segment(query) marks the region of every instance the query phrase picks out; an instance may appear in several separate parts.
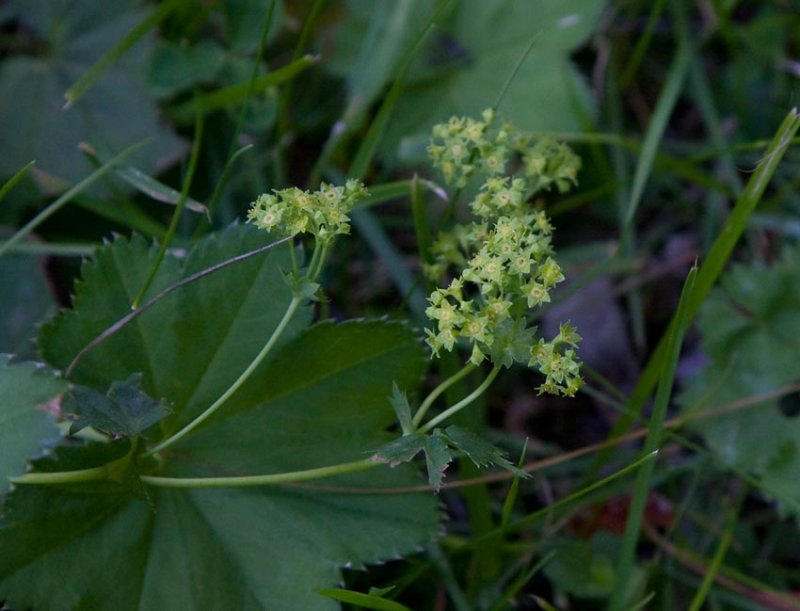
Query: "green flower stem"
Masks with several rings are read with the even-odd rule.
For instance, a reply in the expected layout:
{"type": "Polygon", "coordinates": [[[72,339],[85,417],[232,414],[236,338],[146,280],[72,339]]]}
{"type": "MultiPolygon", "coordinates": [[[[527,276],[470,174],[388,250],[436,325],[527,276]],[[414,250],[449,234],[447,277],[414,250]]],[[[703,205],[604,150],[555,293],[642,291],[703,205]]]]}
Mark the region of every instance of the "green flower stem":
{"type": "Polygon", "coordinates": [[[139,476],[142,482],[151,486],[177,488],[243,487],[250,486],[260,486],[293,483],[364,471],[383,464],[367,458],[362,460],[305,470],[264,475],[224,477],[184,478],[153,476],[139,476]]]}
{"type": "Polygon", "coordinates": [[[294,239],[294,235],[290,239],[289,249],[292,271],[295,274],[299,274],[299,270],[297,260],[296,251],[297,245],[294,239]]]}
{"type": "Polygon", "coordinates": [[[215,402],[196,418],[170,437],[164,440],[146,452],[143,456],[151,456],[169,447],[189,433],[207,419],[223,405],[242,385],[252,374],[272,349],[301,304],[301,299],[295,295],[290,303],[283,317],[262,349],[240,376],[215,402]]]}
{"type": "Polygon", "coordinates": [[[441,422],[447,419],[460,411],[471,403],[487,390],[499,373],[501,369],[501,365],[495,365],[494,367],[482,384],[471,393],[463,399],[432,419],[423,426],[418,429],[418,433],[426,433],[432,429],[441,422]]]}
{"type": "Polygon", "coordinates": [[[464,367],[438,385],[426,398],[420,406],[412,419],[412,425],[417,428],[428,410],[437,398],[451,386],[459,381],[478,367],[471,363],[467,363],[464,367]]]}
{"type": "Polygon", "coordinates": [[[322,271],[328,250],[328,242],[316,245],[312,257],[312,261],[309,265],[308,273],[308,277],[310,281],[314,282],[322,271]]]}
{"type": "Polygon", "coordinates": [[[103,480],[110,479],[111,471],[110,473],[109,465],[114,463],[109,464],[87,469],[61,472],[45,472],[29,473],[16,477],[8,478],[14,484],[64,484],[103,480]]]}

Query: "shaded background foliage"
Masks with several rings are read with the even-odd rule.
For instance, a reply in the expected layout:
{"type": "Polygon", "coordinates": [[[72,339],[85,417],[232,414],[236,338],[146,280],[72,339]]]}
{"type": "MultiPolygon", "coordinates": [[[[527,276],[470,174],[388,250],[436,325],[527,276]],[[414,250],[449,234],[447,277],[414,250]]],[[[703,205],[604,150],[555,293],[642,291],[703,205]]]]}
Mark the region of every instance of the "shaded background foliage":
{"type": "MultiPolygon", "coordinates": [[[[424,161],[429,126],[455,113],[474,115],[493,103],[531,40],[537,43],[505,94],[499,113],[525,129],[556,133],[577,148],[584,161],[579,190],[566,199],[549,194],[536,202],[553,217],[557,248],[572,280],[539,323],[546,333],[570,318],[584,337],[580,352],[587,365],[587,392],[571,401],[536,396],[536,375],[513,370],[500,379],[497,391],[463,419],[518,456],[527,437],[529,458],[552,457],[605,440],[676,308],[682,280],[693,261],[706,253],[778,124],[800,95],[800,7],[792,0],[757,3],[715,0],[698,2],[463,0],[453,3],[416,53],[365,180],[372,186],[408,178],[416,171],[437,181],[424,161]],[[652,164],[639,176],[643,158],[653,153],[652,164]]],[[[199,236],[228,226],[259,192],[346,177],[356,152],[437,5],[419,0],[325,2],[313,23],[305,51],[314,56],[295,78],[279,85],[257,80],[288,65],[314,2],[279,2],[260,53],[268,2],[252,0],[189,2],[10,0],[0,5],[0,131],[3,135],[0,176],[4,181],[33,159],[37,163],[0,203],[0,221],[7,236],[112,155],[146,137],[151,140],[125,164],[180,191],[199,107],[203,107],[204,137],[190,197],[208,204],[234,151],[252,144],[237,160],[208,216],[185,211],[174,246],[190,250],[199,236]],[[64,92],[133,27],[161,9],[164,15],[70,108],[64,109],[64,92]],[[93,148],[97,162],[77,148],[82,141],[93,148]]],[[[797,345],[798,154],[796,145],[776,173],[733,258],[738,262],[709,297],[683,348],[672,415],[700,416],[668,438],[645,516],[640,562],[629,586],[638,601],[653,593],[651,608],[686,608],[706,574],[715,578],[707,600],[718,608],[795,608],[797,546],[797,345]],[[720,567],[711,558],[725,532],[733,538],[720,567]]],[[[512,597],[521,608],[537,608],[533,594],[563,609],[601,608],[614,587],[615,567],[631,484],[627,479],[600,491],[522,537],[468,546],[495,526],[509,487],[505,483],[442,491],[449,535],[422,553],[380,568],[345,574],[348,587],[397,586],[390,595],[415,608],[503,608],[512,597]]],[[[30,240],[0,259],[0,351],[37,359],[36,326],[59,306],[69,305],[81,257],[114,232],[163,239],[172,209],[119,171],[107,175],[36,229],[30,240]]],[[[317,319],[382,315],[419,321],[419,261],[408,200],[401,197],[370,210],[349,239],[339,243],[323,282],[330,300],[317,307],[317,319]]],[[[520,486],[515,514],[525,515],[587,484],[586,474],[608,473],[634,460],[637,446],[630,441],[598,461],[589,455],[563,462],[520,486]]],[[[446,206],[432,197],[426,201],[432,227],[447,222],[446,206]]],[[[463,464],[458,475],[475,475],[463,464]]]]}

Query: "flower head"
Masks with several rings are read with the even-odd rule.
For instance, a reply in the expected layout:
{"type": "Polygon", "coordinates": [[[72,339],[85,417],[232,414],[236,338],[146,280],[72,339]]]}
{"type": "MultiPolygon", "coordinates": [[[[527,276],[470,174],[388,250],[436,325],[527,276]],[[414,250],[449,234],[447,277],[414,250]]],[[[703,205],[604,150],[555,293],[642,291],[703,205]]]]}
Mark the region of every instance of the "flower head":
{"type": "Polygon", "coordinates": [[[260,228],[286,235],[294,235],[309,232],[322,242],[331,242],[336,235],[349,233],[349,215],[355,203],[367,193],[361,181],[348,180],[344,187],[322,183],[319,190],[315,192],[304,191],[295,187],[274,191],[270,194],[262,194],[253,202],[247,216],[248,220],[260,228]]]}

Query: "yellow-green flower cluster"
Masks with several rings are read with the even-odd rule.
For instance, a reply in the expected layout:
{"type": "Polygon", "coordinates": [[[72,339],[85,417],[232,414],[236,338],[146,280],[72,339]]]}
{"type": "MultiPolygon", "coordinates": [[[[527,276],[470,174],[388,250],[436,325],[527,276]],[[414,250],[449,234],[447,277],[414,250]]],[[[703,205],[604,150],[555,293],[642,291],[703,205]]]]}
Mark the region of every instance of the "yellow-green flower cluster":
{"type": "Polygon", "coordinates": [[[270,194],[262,194],[253,202],[247,216],[248,220],[260,228],[276,232],[281,235],[295,235],[303,233],[310,233],[323,243],[330,242],[337,234],[349,234],[349,215],[355,203],[367,193],[362,182],[351,179],[343,187],[322,183],[319,190],[313,193],[294,187],[281,190],[275,190],[270,194]]]}
{"type": "Polygon", "coordinates": [[[508,153],[507,143],[508,139],[508,132],[502,128],[493,133],[489,131],[494,119],[494,110],[488,109],[482,113],[482,121],[461,117],[453,117],[446,123],[436,125],[433,129],[431,142],[427,150],[435,166],[439,168],[448,184],[454,184],[458,187],[464,187],[477,168],[488,174],[498,174],[505,171],[508,153]]]}
{"type": "Polygon", "coordinates": [[[443,348],[451,351],[459,337],[469,340],[473,345],[471,360],[477,364],[492,353],[492,347],[498,325],[518,314],[522,303],[527,309],[550,301],[549,290],[564,279],[561,269],[552,256],[550,241],[551,227],[542,211],[512,216],[501,216],[491,225],[482,243],[468,260],[460,275],[445,289],[436,289],[429,298],[430,304],[426,311],[427,316],[436,323],[436,332],[428,330],[428,343],[436,354],[443,348]]]}
{"type": "Polygon", "coordinates": [[[536,389],[541,393],[563,394],[567,396],[574,396],[583,383],[579,373],[580,363],[576,356],[575,349],[581,338],[569,323],[561,323],[559,334],[550,343],[541,338],[537,344],[532,347],[529,366],[538,368],[540,372],[546,376],[545,382],[536,389]]]}
{"type": "Polygon", "coordinates": [[[446,182],[460,188],[465,187],[472,175],[481,174],[489,177],[504,174],[509,166],[518,163],[525,178],[528,190],[525,199],[536,192],[554,187],[563,193],[576,184],[581,161],[568,146],[547,136],[535,137],[520,131],[512,123],[504,122],[495,128],[495,112],[488,108],[483,112],[481,121],[463,117],[452,117],[448,122],[435,125],[432,131],[432,138],[427,150],[433,163],[442,173],[446,182]]]}
{"type": "Polygon", "coordinates": [[[426,313],[435,324],[433,329],[427,329],[427,342],[437,356],[442,349],[451,351],[459,340],[471,346],[470,362],[477,364],[488,358],[496,365],[510,366],[514,362],[522,362],[540,370],[546,378],[538,391],[573,395],[580,386],[579,363],[574,349],[580,338],[569,324],[562,325],[560,334],[550,342],[535,339],[535,327],[527,326],[528,311],[549,301],[552,288],[564,280],[563,272],[554,258],[551,243],[552,225],[544,212],[531,210],[528,202],[534,193],[554,186],[562,192],[575,183],[580,161],[567,146],[547,138],[537,140],[517,132],[509,123],[493,130],[494,113],[485,111],[482,122],[458,117],[435,127],[429,151],[435,165],[441,169],[448,183],[464,188],[470,177],[482,173],[486,179],[469,204],[477,220],[440,235],[431,247],[435,262],[424,269],[430,279],[439,280],[452,270],[459,270],[447,287],[433,290],[426,313]],[[506,168],[516,166],[519,176],[506,176],[506,168]]]}
{"type": "Polygon", "coordinates": [[[521,136],[517,141],[516,148],[520,153],[524,173],[534,192],[551,188],[554,184],[560,193],[564,193],[577,184],[577,174],[581,165],[580,158],[565,144],[547,136],[535,139],[530,136],[521,136]]]}

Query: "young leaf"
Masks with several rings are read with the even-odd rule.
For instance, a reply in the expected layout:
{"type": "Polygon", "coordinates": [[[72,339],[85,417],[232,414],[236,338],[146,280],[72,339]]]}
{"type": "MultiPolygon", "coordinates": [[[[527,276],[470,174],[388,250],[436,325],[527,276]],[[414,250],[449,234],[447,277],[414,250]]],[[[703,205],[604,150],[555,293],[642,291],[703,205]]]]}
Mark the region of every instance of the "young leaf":
{"type": "Polygon", "coordinates": [[[425,452],[428,475],[429,482],[434,491],[438,491],[444,476],[444,472],[447,468],[452,460],[452,456],[448,450],[445,440],[437,431],[433,434],[425,437],[425,452]]]}
{"type": "Polygon", "coordinates": [[[392,390],[392,395],[390,399],[391,404],[394,409],[403,434],[407,435],[413,432],[414,428],[412,421],[411,409],[406,394],[401,391],[395,382],[393,383],[392,390]]]}
{"type": "Polygon", "coordinates": [[[62,404],[62,410],[67,413],[74,414],[77,418],[70,428],[70,433],[74,433],[90,425],[116,438],[136,436],[171,413],[171,409],[163,402],[154,400],[141,390],[141,373],[131,374],[125,382],[114,382],[106,395],[87,387],[76,386],[67,393],[62,404]]]}
{"type": "Polygon", "coordinates": [[[67,388],[64,382],[33,363],[11,364],[9,355],[0,355],[0,494],[6,493],[10,485],[8,477],[24,472],[27,460],[40,454],[43,448],[57,440],[60,436],[54,417],[43,405],[55,398],[67,388]]]}
{"type": "Polygon", "coordinates": [[[452,446],[465,453],[470,460],[478,467],[485,467],[491,465],[497,465],[511,471],[519,477],[529,477],[529,475],[518,468],[506,458],[506,454],[501,450],[472,432],[456,425],[446,428],[446,437],[452,446]]]}

